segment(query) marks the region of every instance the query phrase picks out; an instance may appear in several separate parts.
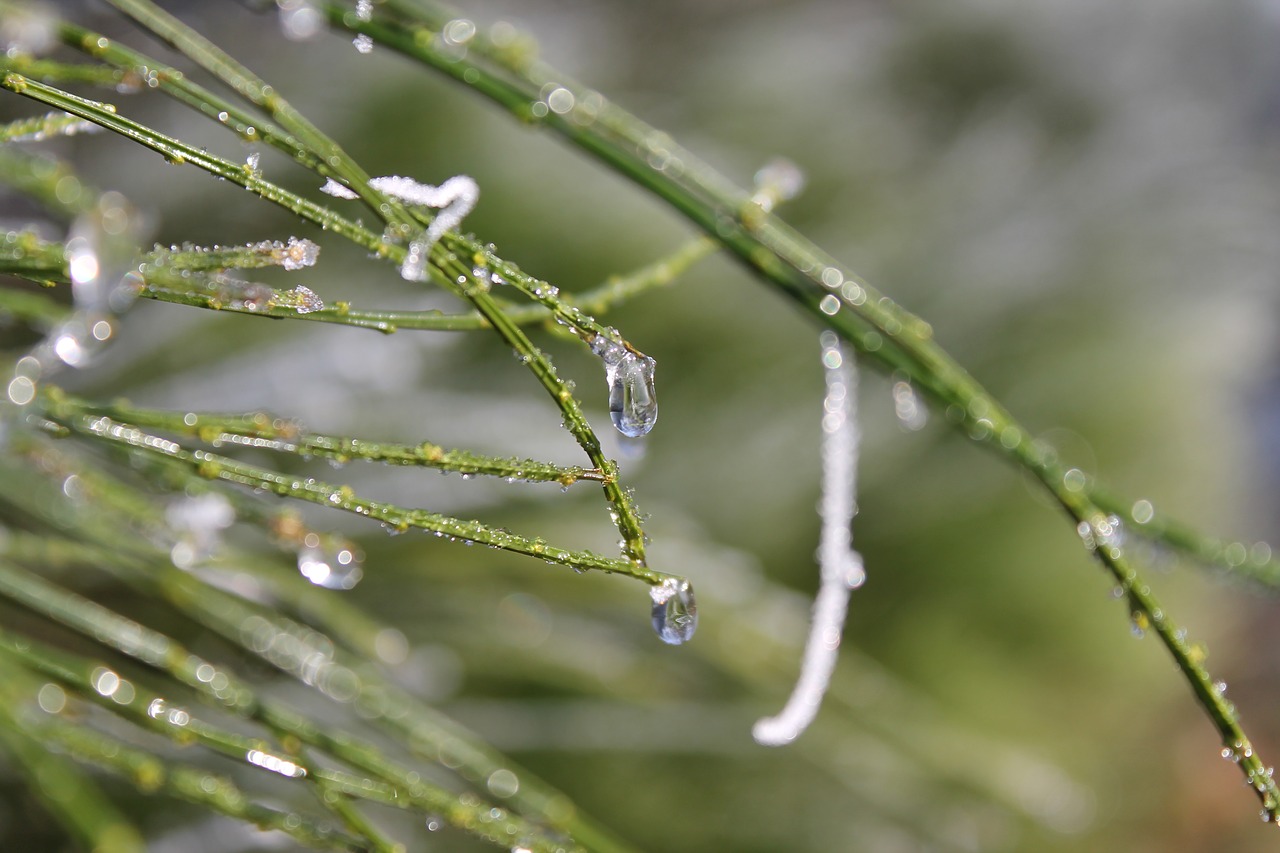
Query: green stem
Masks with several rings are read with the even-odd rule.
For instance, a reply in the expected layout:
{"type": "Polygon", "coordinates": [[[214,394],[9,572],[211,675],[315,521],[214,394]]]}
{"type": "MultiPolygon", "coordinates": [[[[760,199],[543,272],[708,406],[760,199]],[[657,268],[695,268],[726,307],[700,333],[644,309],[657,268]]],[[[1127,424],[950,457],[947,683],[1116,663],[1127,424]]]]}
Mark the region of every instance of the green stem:
{"type": "MultiPolygon", "coordinates": [[[[628,575],[652,584],[660,583],[669,576],[652,570],[633,560],[602,557],[591,552],[575,552],[549,545],[538,539],[532,540],[477,522],[360,498],[347,486],[335,486],[310,478],[287,475],[204,450],[188,450],[178,443],[106,417],[81,414],[72,403],[63,404],[45,395],[48,406],[45,412],[50,421],[78,434],[177,462],[206,479],[218,479],[341,510],[376,520],[399,530],[418,528],[455,541],[473,542],[539,558],[580,570],[594,570],[628,575]]],[[[619,489],[611,467],[605,470],[605,488],[619,489]]]]}
{"type": "Polygon", "coordinates": [[[395,465],[425,467],[468,475],[482,475],[536,482],[553,482],[568,486],[580,480],[602,480],[601,472],[574,466],[559,466],[530,459],[502,459],[444,447],[428,442],[408,445],[304,432],[296,422],[281,419],[262,412],[230,415],[186,412],[172,412],[133,407],[126,404],[95,405],[67,397],[58,392],[64,406],[81,414],[106,417],[141,427],[160,429],[198,439],[214,445],[233,444],[288,453],[307,457],[316,456],[342,463],[354,460],[376,461],[395,465]]]}

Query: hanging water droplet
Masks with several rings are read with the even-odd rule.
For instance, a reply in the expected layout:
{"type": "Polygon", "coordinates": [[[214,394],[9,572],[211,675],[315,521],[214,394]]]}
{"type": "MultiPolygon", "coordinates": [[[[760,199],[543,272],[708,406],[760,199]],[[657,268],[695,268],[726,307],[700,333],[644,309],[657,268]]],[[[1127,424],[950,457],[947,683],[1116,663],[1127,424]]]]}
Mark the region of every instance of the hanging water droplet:
{"type": "Polygon", "coordinates": [[[345,590],[354,588],[363,575],[360,559],[353,547],[341,544],[322,546],[317,535],[312,534],[307,537],[306,545],[298,551],[298,568],[301,574],[314,584],[330,589],[341,589],[345,590]]]}
{"type": "Polygon", "coordinates": [[[666,578],[663,582],[652,587],[650,591],[652,602],[652,622],[655,631],[663,642],[670,644],[682,644],[692,638],[697,626],[697,609],[696,600],[691,586],[687,580],[676,578],[666,578]]]}
{"type": "Polygon", "coordinates": [[[627,349],[624,345],[598,333],[590,344],[593,352],[601,358],[604,363],[609,391],[609,406],[611,418],[616,429],[624,435],[634,438],[646,435],[656,423],[657,406],[654,376],[656,360],[627,349]]]}

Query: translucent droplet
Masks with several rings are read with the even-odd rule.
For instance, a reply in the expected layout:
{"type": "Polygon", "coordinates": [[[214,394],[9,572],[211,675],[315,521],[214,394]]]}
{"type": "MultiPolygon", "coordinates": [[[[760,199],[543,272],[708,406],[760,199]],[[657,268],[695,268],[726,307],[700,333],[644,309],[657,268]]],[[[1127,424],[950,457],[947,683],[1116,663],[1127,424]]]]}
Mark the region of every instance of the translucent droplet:
{"type": "Polygon", "coordinates": [[[651,430],[657,420],[657,406],[654,376],[656,360],[629,350],[620,343],[598,334],[591,342],[592,349],[604,362],[609,393],[609,406],[612,422],[617,430],[628,437],[642,437],[651,430]]]}
{"type": "Polygon", "coordinates": [[[314,584],[330,589],[353,589],[362,577],[363,573],[359,557],[353,548],[343,545],[323,547],[319,543],[305,545],[298,553],[298,567],[301,574],[314,584]]]}
{"type": "Polygon", "coordinates": [[[652,602],[652,622],[655,631],[663,642],[670,644],[682,644],[692,638],[697,628],[697,609],[696,600],[691,586],[688,581],[677,578],[667,578],[663,582],[652,587],[650,591],[652,602]]]}

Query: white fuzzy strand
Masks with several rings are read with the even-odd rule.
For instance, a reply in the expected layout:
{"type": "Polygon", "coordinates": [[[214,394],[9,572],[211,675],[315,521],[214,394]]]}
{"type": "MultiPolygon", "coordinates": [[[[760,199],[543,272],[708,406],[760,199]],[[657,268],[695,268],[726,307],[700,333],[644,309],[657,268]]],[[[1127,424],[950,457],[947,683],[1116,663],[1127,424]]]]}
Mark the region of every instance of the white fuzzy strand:
{"type": "Polygon", "coordinates": [[[821,583],[813,607],[810,631],[801,665],[799,678],[787,703],[778,715],[760,719],[753,728],[753,738],[762,745],[779,746],[792,742],[814,720],[835,668],[851,590],[860,586],[866,580],[861,557],[852,547],[851,521],[856,511],[856,470],[860,439],[856,408],[857,376],[852,350],[844,346],[833,332],[824,331],[821,337],[823,365],[826,371],[826,392],[823,408],[821,536],[818,550],[821,583]]]}

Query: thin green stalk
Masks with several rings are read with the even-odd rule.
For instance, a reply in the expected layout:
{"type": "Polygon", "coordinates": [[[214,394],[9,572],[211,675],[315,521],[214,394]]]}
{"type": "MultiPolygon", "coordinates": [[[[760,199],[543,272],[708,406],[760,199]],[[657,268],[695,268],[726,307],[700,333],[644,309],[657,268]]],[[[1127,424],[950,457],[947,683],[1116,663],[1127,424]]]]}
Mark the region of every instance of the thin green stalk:
{"type": "Polygon", "coordinates": [[[1083,486],[1087,495],[1099,508],[1120,518],[1124,524],[1126,533],[1158,543],[1186,555],[1198,563],[1220,569],[1235,577],[1245,578],[1274,591],[1280,587],[1280,563],[1267,543],[1223,540],[1206,536],[1193,528],[1156,510],[1148,500],[1130,502],[1112,493],[1090,479],[1083,486]]]}
{"type": "MultiPolygon", "coordinates": [[[[226,669],[195,656],[172,639],[125,618],[93,602],[59,588],[0,559],[0,594],[163,672],[194,689],[212,703],[261,722],[281,735],[294,737],[405,790],[408,802],[429,813],[440,814],[452,825],[499,845],[513,838],[529,839],[531,849],[551,853],[556,846],[531,823],[490,807],[471,795],[455,796],[420,779],[416,773],[386,757],[378,748],[350,735],[323,727],[284,705],[256,695],[252,689],[226,669]]],[[[212,590],[171,568],[168,580],[180,586],[193,585],[173,603],[198,608],[207,607],[210,596],[219,602],[203,612],[215,623],[227,622],[220,631],[240,643],[252,625],[235,617],[236,598],[212,590]]],[[[242,805],[243,797],[233,791],[230,798],[242,805]]],[[[266,628],[271,624],[262,616],[257,617],[266,628]]],[[[144,752],[134,756],[155,761],[144,752]]],[[[275,813],[255,807],[258,812],[275,813]]]]}
{"type": "Polygon", "coordinates": [[[44,154],[34,154],[18,150],[11,146],[0,148],[0,182],[35,200],[56,215],[68,220],[96,206],[98,193],[82,183],[67,163],[44,154]]]}
{"type": "Polygon", "coordinates": [[[29,55],[18,54],[6,58],[7,65],[12,70],[32,78],[52,83],[67,84],[87,84],[119,90],[136,89],[143,84],[142,78],[123,69],[105,67],[99,64],[75,64],[35,58],[29,55]]]}
{"type": "MultiPolygon", "coordinates": [[[[9,534],[5,547],[10,559],[50,566],[93,565],[110,570],[143,592],[160,595],[193,620],[315,688],[314,657],[318,636],[310,629],[201,583],[194,576],[168,566],[165,556],[130,532],[147,513],[135,500],[98,503],[97,493],[130,493],[133,487],[121,482],[113,484],[87,482],[93,514],[79,517],[76,525],[99,543],[73,544],[20,533],[9,534]],[[259,641],[262,630],[277,638],[292,638],[289,642],[259,641]],[[145,571],[139,560],[149,561],[145,571]],[[281,657],[288,648],[295,653],[281,657]]],[[[519,790],[508,802],[523,814],[538,817],[594,851],[624,853],[630,849],[577,809],[562,794],[485,744],[481,739],[423,703],[373,667],[362,666],[337,649],[325,651],[335,665],[358,675],[356,704],[382,710],[371,721],[410,752],[432,762],[443,762],[477,784],[501,769],[517,774],[519,790]]],[[[291,573],[292,583],[272,586],[289,602],[301,602],[322,619],[319,625],[337,638],[349,638],[354,627],[367,621],[367,617],[351,618],[352,608],[333,595],[323,595],[291,573]]],[[[251,713],[255,705],[247,700],[244,685],[223,684],[221,704],[231,701],[240,714],[251,713]]],[[[72,470],[67,462],[51,459],[49,447],[39,453],[40,469],[58,483],[72,470]]],[[[121,635],[136,643],[136,626],[109,623],[93,627],[96,636],[121,635]]],[[[29,506],[46,511],[36,522],[66,524],[66,520],[45,500],[34,497],[29,506]]],[[[203,662],[174,651],[174,660],[189,665],[176,676],[184,683],[191,683],[190,673],[203,662]]],[[[376,631],[369,629],[372,639],[357,640],[365,654],[380,658],[376,631]]],[[[55,488],[59,500],[66,501],[61,489],[55,488]]],[[[229,565],[238,561],[228,555],[229,565]]]]}
{"type": "Polygon", "coordinates": [[[147,0],[107,0],[147,30],[166,42],[249,101],[265,111],[303,148],[315,155],[322,174],[339,178],[358,194],[371,210],[388,224],[401,227],[403,236],[409,236],[415,223],[403,205],[370,187],[368,174],[334,141],[303,116],[268,84],[199,33],[147,0]]]}
{"type": "Polygon", "coordinates": [[[266,200],[284,207],[303,219],[335,233],[383,257],[399,262],[403,260],[405,248],[389,242],[327,208],[303,198],[261,178],[254,169],[215,156],[118,115],[113,106],[81,98],[8,71],[0,81],[0,85],[16,93],[91,121],[158,153],[173,165],[191,165],[238,185],[266,200]]]}
{"type": "Polygon", "coordinates": [[[288,778],[305,779],[317,777],[347,794],[388,805],[401,805],[406,795],[393,786],[343,771],[326,769],[300,762],[270,767],[266,757],[280,757],[286,753],[282,748],[259,737],[247,736],[207,721],[138,683],[119,676],[107,663],[67,652],[0,629],[0,651],[19,661],[29,670],[58,681],[77,696],[90,697],[99,705],[181,745],[197,744],[255,768],[288,778]],[[264,756],[257,761],[251,761],[246,757],[257,752],[264,756]],[[110,687],[109,692],[103,692],[104,674],[110,687]]]}
{"type": "MultiPolygon", "coordinates": [[[[201,805],[267,829],[278,829],[306,844],[337,850],[358,851],[364,849],[351,839],[319,829],[312,821],[295,814],[288,814],[253,803],[232,781],[186,765],[162,761],[151,754],[85,726],[82,721],[64,720],[54,712],[38,714],[33,710],[16,711],[22,685],[34,696],[36,682],[19,665],[31,656],[19,654],[29,641],[6,637],[10,642],[0,643],[1,711],[9,725],[0,726],[0,741],[10,746],[26,739],[39,751],[35,754],[41,782],[32,787],[41,790],[66,824],[84,838],[93,850],[132,851],[146,849],[139,834],[75,771],[47,753],[52,745],[78,761],[96,765],[123,777],[143,793],[161,793],[201,805]]],[[[61,679],[67,674],[56,652],[39,671],[61,679]]],[[[9,568],[0,563],[0,573],[9,568]]]]}
{"type": "Polygon", "coordinates": [[[601,472],[576,466],[559,466],[530,459],[502,459],[444,447],[429,442],[407,445],[305,432],[299,424],[260,412],[234,415],[186,412],[172,412],[133,407],[126,404],[95,405],[60,395],[63,405],[82,414],[103,416],[140,427],[159,429],[197,439],[215,446],[230,444],[277,451],[307,457],[316,456],[343,463],[355,460],[375,461],[404,466],[426,467],[468,475],[482,475],[536,482],[553,482],[568,486],[580,480],[602,480],[601,472]]]}
{"type": "Polygon", "coordinates": [[[114,806],[97,785],[82,769],[62,755],[50,752],[48,744],[30,723],[38,712],[33,705],[37,686],[23,671],[0,654],[0,748],[29,779],[28,788],[59,821],[85,848],[104,853],[133,853],[146,849],[140,834],[114,806]]]}
{"type": "MultiPolygon", "coordinates": [[[[42,141],[52,137],[73,135],[87,130],[85,121],[76,117],[55,112],[40,116],[16,120],[0,125],[0,143],[9,143],[25,141],[42,141]]],[[[91,129],[97,131],[97,126],[87,125],[91,129]]]]}
{"type": "Polygon", "coordinates": [[[646,568],[643,531],[633,504],[618,482],[617,464],[605,458],[597,438],[586,420],[576,399],[569,388],[559,377],[549,358],[532,344],[521,328],[509,319],[486,290],[481,288],[475,280],[466,276],[466,271],[457,261],[453,261],[469,298],[476,308],[528,366],[560,408],[566,429],[576,438],[595,468],[603,474],[603,489],[606,498],[612,506],[611,515],[623,539],[623,552],[638,577],[652,578],[651,583],[661,583],[661,577],[646,568]]]}
{"type": "MultiPolygon", "coordinates": [[[[10,316],[29,324],[46,330],[54,327],[66,319],[71,313],[69,309],[46,294],[20,291],[12,288],[1,288],[0,293],[0,316],[10,316]]],[[[0,267],[4,262],[0,260],[0,267]]]]}
{"type": "MultiPolygon", "coordinates": [[[[452,540],[483,544],[583,570],[591,569],[628,575],[651,584],[661,583],[668,575],[654,571],[632,560],[606,557],[589,552],[571,551],[549,545],[538,539],[529,539],[477,522],[360,498],[347,486],[334,486],[314,479],[287,475],[204,450],[188,450],[178,443],[105,417],[80,414],[71,404],[62,410],[56,401],[51,401],[51,408],[45,412],[50,421],[75,433],[178,462],[205,479],[217,479],[271,492],[280,496],[303,500],[380,521],[398,530],[418,528],[452,540]]],[[[619,489],[611,466],[605,472],[605,488],[619,489]]]]}
{"type": "MultiPolygon", "coordinates": [[[[95,122],[162,154],[173,163],[189,163],[233,182],[305,218],[397,262],[403,260],[405,248],[374,236],[371,232],[315,204],[262,179],[255,172],[199,150],[117,115],[113,108],[77,97],[8,72],[1,83],[5,88],[95,122]]],[[[570,433],[576,438],[595,468],[605,473],[604,492],[624,542],[624,552],[632,570],[624,572],[657,584],[666,576],[645,569],[643,535],[635,509],[617,481],[617,465],[604,458],[598,441],[571,392],[559,378],[545,357],[534,348],[520,329],[504,317],[500,307],[453,252],[445,252],[439,269],[447,279],[464,282],[464,294],[507,342],[515,348],[561,410],[570,433]]],[[[513,275],[514,267],[483,249],[491,265],[513,275]]],[[[464,241],[455,234],[446,234],[441,243],[464,241]]]]}

